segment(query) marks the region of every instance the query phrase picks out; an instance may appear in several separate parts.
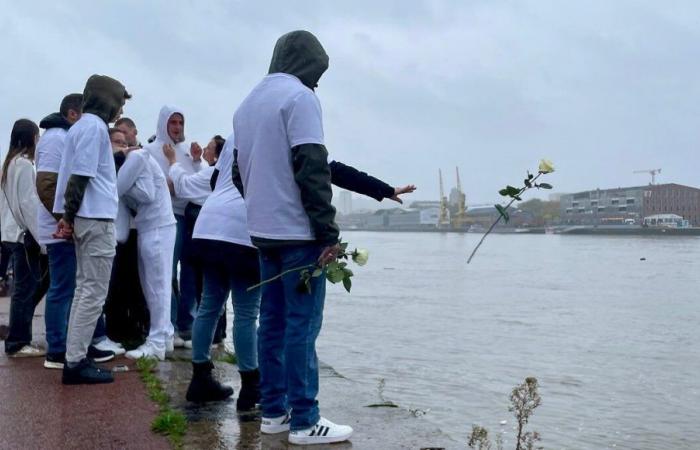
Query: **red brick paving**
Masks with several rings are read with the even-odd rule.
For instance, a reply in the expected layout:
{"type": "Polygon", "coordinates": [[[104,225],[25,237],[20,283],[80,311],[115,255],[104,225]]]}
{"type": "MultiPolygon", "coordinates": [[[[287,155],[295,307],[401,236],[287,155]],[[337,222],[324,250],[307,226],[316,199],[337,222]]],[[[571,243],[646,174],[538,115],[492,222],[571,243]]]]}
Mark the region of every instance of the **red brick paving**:
{"type": "MultiPolygon", "coordinates": [[[[4,352],[4,343],[0,343],[0,387],[0,449],[170,449],[168,439],[152,432],[150,426],[158,411],[156,406],[147,396],[145,388],[136,371],[115,373],[115,383],[103,385],[91,385],[65,386],[61,384],[61,370],[43,369],[43,358],[7,358],[4,352]]],[[[43,335],[43,303],[38,306],[34,322],[35,341],[43,335]]],[[[9,299],[0,297],[0,324],[8,322],[9,299]]],[[[113,364],[127,364],[129,360],[118,358],[113,364]]]]}

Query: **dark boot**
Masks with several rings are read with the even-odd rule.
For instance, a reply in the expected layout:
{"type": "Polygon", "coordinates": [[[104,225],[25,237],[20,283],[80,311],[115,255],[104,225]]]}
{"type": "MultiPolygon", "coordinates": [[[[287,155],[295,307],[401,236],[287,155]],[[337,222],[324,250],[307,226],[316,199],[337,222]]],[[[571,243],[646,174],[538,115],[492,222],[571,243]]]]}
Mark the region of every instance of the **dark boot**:
{"type": "Polygon", "coordinates": [[[193,402],[204,402],[224,400],[233,395],[234,391],[231,387],[221,384],[213,377],[212,372],[214,366],[211,360],[203,363],[192,363],[193,367],[193,375],[186,394],[186,400],[193,402]]]}
{"type": "Polygon", "coordinates": [[[248,371],[239,371],[242,385],[237,402],[237,410],[242,411],[249,411],[255,408],[256,404],[260,402],[260,397],[259,382],[260,378],[259,369],[248,371]]]}

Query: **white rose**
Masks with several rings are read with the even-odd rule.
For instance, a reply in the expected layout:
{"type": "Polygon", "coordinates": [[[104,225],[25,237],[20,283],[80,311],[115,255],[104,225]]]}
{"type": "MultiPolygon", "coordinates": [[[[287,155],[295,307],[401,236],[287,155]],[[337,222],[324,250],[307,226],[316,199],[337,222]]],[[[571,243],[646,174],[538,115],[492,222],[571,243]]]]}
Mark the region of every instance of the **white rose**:
{"type": "Polygon", "coordinates": [[[539,172],[545,174],[550,173],[555,171],[555,169],[552,162],[548,160],[544,159],[543,158],[540,162],[539,167],[539,172]]]}
{"type": "Polygon", "coordinates": [[[354,252],[353,251],[352,257],[353,261],[360,266],[364,266],[367,263],[369,254],[368,250],[364,249],[359,249],[354,252]]]}

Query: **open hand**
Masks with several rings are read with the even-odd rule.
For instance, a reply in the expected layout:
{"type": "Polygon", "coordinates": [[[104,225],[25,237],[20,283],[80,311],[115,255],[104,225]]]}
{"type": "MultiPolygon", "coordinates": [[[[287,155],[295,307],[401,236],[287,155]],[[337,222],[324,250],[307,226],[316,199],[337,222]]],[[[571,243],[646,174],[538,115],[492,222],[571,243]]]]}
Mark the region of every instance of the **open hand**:
{"type": "Polygon", "coordinates": [[[416,186],[411,184],[403,187],[396,187],[394,191],[394,194],[390,199],[397,202],[403,205],[403,201],[399,196],[403,194],[410,193],[414,192],[416,190],[416,186]]]}

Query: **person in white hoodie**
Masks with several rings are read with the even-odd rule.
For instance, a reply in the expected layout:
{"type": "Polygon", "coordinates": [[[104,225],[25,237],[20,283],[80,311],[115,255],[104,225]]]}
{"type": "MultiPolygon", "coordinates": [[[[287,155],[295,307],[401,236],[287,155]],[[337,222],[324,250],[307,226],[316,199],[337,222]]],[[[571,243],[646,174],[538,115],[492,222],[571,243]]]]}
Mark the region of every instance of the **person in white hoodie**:
{"type": "MultiPolygon", "coordinates": [[[[196,278],[193,268],[186,258],[182,258],[186,238],[185,209],[189,201],[173,195],[172,200],[172,207],[177,223],[177,232],[173,258],[172,277],[173,288],[179,288],[179,295],[173,291],[171,303],[171,320],[177,331],[175,338],[175,347],[183,347],[186,341],[191,340],[191,330],[195,312],[196,298],[196,278]],[[178,263],[180,263],[179,282],[178,286],[178,263]]],[[[186,173],[191,174],[198,172],[208,164],[202,163],[201,158],[194,159],[190,153],[201,154],[201,149],[196,143],[192,143],[188,149],[185,143],[184,127],[185,123],[185,116],[180,108],[165,105],[161,108],[158,121],[155,140],[143,147],[159,165],[164,175],[168,178],[169,170],[169,164],[163,152],[164,146],[169,145],[175,150],[176,159],[186,173]]]]}
{"type": "Polygon", "coordinates": [[[10,320],[9,333],[5,341],[5,352],[10,357],[44,356],[45,351],[32,345],[32,321],[35,309],[48,288],[48,264],[35,238],[38,234],[37,221],[37,212],[39,201],[34,186],[36,175],[34,164],[34,156],[39,134],[39,127],[29,119],[20,119],[15,122],[12,130],[9,150],[4,162],[0,179],[0,215],[2,239],[12,251],[15,285],[10,304],[10,320]]]}
{"type": "Polygon", "coordinates": [[[126,353],[126,358],[135,359],[144,357],[164,360],[166,350],[170,349],[175,331],[171,322],[171,301],[173,254],[176,236],[176,221],[171,204],[170,195],[165,176],[158,164],[146,149],[128,150],[126,160],[119,171],[117,179],[117,186],[120,200],[134,215],[134,221],[138,238],[138,265],[140,281],[150,314],[150,329],[146,342],[137,348],[126,353]]]}

